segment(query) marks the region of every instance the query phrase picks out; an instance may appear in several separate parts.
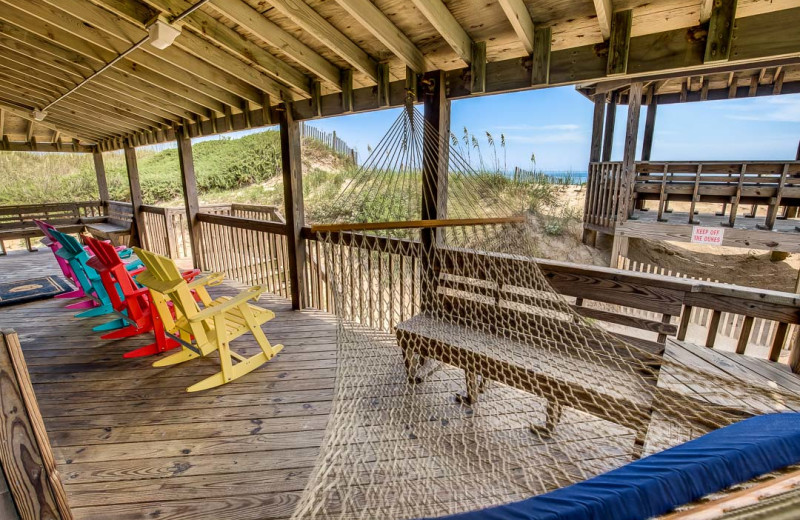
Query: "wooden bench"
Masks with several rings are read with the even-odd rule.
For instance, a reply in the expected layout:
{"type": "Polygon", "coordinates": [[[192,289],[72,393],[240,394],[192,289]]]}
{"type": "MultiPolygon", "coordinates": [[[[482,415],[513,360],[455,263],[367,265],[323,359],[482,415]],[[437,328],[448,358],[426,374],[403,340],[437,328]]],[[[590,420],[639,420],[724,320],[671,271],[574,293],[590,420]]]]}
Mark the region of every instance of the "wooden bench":
{"type": "MultiPolygon", "coordinates": [[[[550,434],[559,421],[564,405],[633,429],[635,433],[634,455],[641,455],[653,411],[661,410],[658,401],[668,395],[670,404],[667,413],[680,417],[695,415],[697,401],[677,392],[660,388],[656,391],[664,346],[663,341],[647,341],[642,349],[631,348],[611,335],[596,334],[594,327],[580,322],[569,311],[570,304],[550,305],[552,312],[544,314],[535,306],[553,295],[530,287],[508,286],[503,278],[514,271],[515,279],[540,280],[533,260],[497,254],[450,250],[442,257],[436,277],[436,303],[420,314],[398,324],[395,329],[409,381],[423,383],[426,360],[434,360],[465,370],[466,394],[456,398],[464,404],[474,404],[490,380],[536,395],[547,400],[545,426],[531,428],[550,434]],[[552,330],[552,321],[565,320],[557,333],[552,330]]],[[[665,313],[680,313],[680,300],[669,303],[667,294],[646,295],[646,291],[630,298],[645,300],[645,305],[654,308],[659,300],[665,313]]],[[[630,318],[626,325],[664,333],[673,332],[674,326],[656,321],[644,323],[630,318]]],[[[697,426],[712,430],[739,413],[720,407],[720,415],[697,426]]],[[[570,278],[569,268],[562,272],[549,272],[547,276],[556,289],[570,278]]],[[[592,291],[583,286],[583,296],[601,299],[611,287],[598,286],[592,291]]],[[[592,311],[599,317],[619,322],[622,316],[614,318],[610,312],[592,311]]]]}
{"type": "Polygon", "coordinates": [[[132,232],[132,224],[133,218],[132,207],[129,203],[119,202],[109,202],[107,206],[107,212],[105,216],[99,217],[84,218],[82,221],[87,231],[94,237],[101,240],[109,240],[114,246],[127,245],[127,241],[123,237],[129,237],[132,232]]]}
{"type": "Polygon", "coordinates": [[[28,251],[36,251],[31,242],[32,238],[44,236],[32,220],[37,219],[49,222],[65,233],[81,233],[84,229],[84,219],[89,218],[96,218],[102,215],[102,207],[99,202],[79,202],[75,203],[53,203],[34,205],[0,206],[0,255],[6,254],[4,241],[11,240],[24,240],[28,251]]]}

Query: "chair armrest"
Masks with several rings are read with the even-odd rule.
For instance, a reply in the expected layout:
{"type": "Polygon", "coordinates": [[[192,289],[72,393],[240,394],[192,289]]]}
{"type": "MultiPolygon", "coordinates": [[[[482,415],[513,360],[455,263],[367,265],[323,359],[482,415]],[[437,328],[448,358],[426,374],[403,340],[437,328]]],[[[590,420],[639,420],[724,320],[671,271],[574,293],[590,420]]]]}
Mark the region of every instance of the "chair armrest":
{"type": "Polygon", "coordinates": [[[138,259],[135,260],[131,262],[125,263],[125,267],[128,272],[144,267],[144,265],[142,261],[138,259]]]}
{"type": "Polygon", "coordinates": [[[188,283],[194,280],[201,272],[199,269],[193,269],[181,272],[181,275],[184,280],[188,283]]]}
{"type": "Polygon", "coordinates": [[[145,271],[146,269],[146,267],[145,266],[141,266],[128,272],[133,277],[145,271]]]}
{"type": "Polygon", "coordinates": [[[192,282],[188,284],[189,289],[194,289],[198,287],[205,286],[215,286],[221,284],[223,281],[225,276],[224,273],[218,272],[213,272],[199,278],[195,278],[192,282]]]}
{"type": "Polygon", "coordinates": [[[142,287],[135,290],[129,295],[134,296],[138,296],[142,295],[149,294],[150,289],[146,287],[142,287]]]}
{"type": "Polygon", "coordinates": [[[205,309],[187,320],[190,322],[202,322],[216,315],[243,304],[250,300],[256,300],[267,288],[263,286],[254,286],[242,292],[229,300],[205,309]]]}

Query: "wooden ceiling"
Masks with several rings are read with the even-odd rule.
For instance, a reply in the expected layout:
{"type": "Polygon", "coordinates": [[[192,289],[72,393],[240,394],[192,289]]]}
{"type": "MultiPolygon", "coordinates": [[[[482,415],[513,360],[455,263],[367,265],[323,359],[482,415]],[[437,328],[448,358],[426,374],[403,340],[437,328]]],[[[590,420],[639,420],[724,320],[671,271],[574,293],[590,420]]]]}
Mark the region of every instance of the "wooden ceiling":
{"type": "Polygon", "coordinates": [[[788,73],[800,59],[800,0],[658,0],[650,3],[631,0],[210,0],[182,20],[182,32],[172,46],[160,51],[147,42],[77,90],[49,107],[44,121],[34,121],[30,112],[47,106],[146,36],[146,28],[160,15],[169,21],[195,5],[197,0],[0,0],[0,129],[3,150],[82,151],[120,148],[125,138],[136,145],[173,139],[176,125],[188,125],[193,136],[271,124],[277,104],[288,102],[296,117],[302,119],[402,105],[409,85],[416,91],[420,73],[446,69],[449,98],[584,82],[631,78],[691,71],[702,77],[702,71],[758,63],[780,66],[788,73]]]}

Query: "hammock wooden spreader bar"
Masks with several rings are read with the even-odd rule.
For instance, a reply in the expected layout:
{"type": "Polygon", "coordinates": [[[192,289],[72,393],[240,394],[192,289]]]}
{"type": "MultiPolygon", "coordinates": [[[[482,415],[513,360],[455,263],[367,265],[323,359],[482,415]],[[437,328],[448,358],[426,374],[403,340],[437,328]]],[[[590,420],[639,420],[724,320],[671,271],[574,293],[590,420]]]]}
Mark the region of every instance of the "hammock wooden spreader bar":
{"type": "Polygon", "coordinates": [[[478,218],[403,221],[356,223],[343,223],[311,225],[311,233],[325,232],[354,231],[430,228],[482,225],[486,225],[524,222],[524,217],[518,216],[516,217],[478,218]]]}

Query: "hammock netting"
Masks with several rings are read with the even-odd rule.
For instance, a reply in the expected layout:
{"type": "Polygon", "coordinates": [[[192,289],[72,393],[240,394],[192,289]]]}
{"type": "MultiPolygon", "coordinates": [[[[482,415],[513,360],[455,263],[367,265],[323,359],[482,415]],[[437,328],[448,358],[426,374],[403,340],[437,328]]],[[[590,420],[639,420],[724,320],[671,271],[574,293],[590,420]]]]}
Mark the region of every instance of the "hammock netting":
{"type": "Polygon", "coordinates": [[[459,153],[449,135],[439,136],[416,109],[405,109],[332,205],[338,209],[337,220],[354,227],[317,233],[323,251],[319,258],[338,319],[337,370],[334,404],[318,462],[293,518],[409,518],[432,517],[479,509],[537,495],[586,479],[753,415],[794,409],[793,397],[726,376],[700,372],[651,348],[633,346],[575,311],[575,302],[555,292],[535,261],[541,231],[526,208],[524,183],[509,183],[500,175],[475,171],[459,153]],[[424,201],[438,200],[439,225],[420,229],[393,226],[367,231],[357,230],[358,223],[420,221],[424,201]],[[449,225],[446,220],[514,217],[502,223],[449,225]],[[425,170],[440,172],[439,194],[424,179],[425,170]]]}

